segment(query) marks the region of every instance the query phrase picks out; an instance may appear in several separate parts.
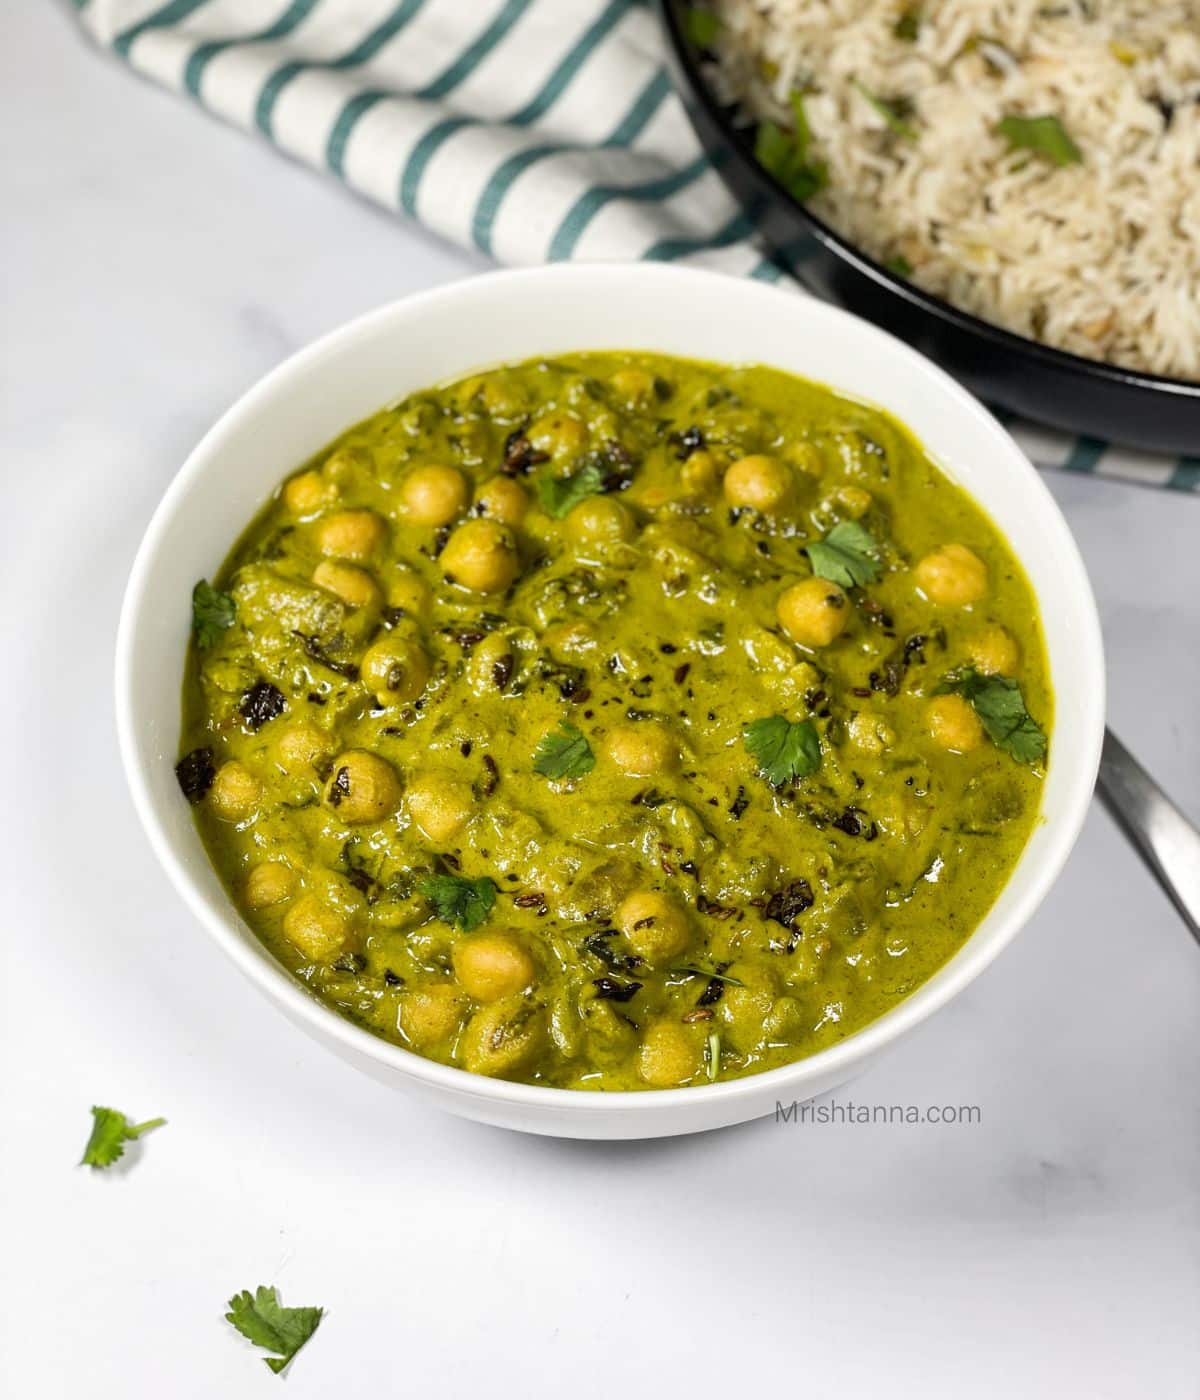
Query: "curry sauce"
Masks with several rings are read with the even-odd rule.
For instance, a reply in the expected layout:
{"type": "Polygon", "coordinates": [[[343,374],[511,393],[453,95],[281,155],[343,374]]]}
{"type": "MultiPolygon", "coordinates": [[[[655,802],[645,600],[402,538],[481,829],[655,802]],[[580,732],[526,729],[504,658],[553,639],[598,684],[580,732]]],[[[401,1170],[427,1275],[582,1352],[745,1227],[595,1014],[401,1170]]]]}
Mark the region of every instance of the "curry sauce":
{"type": "Polygon", "coordinates": [[[243,916],[276,958],[328,1005],[386,1040],[472,1071],[562,1087],[624,1089],[699,1084],[781,1065],[839,1041],[894,1006],[960,948],[998,895],[1037,819],[1052,706],[1036,599],[997,527],[890,416],[819,386],[763,367],[730,368],[642,354],[591,353],[501,368],[412,396],[351,429],[283,484],[194,600],[195,636],[184,684],[180,780],[210,855],[243,916]]]}

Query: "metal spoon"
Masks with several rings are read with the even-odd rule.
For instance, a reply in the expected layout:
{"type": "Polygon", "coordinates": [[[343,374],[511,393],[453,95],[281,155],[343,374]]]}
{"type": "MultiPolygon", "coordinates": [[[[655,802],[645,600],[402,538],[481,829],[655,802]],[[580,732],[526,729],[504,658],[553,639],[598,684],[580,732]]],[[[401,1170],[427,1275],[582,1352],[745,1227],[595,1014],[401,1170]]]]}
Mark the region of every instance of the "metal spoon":
{"type": "Polygon", "coordinates": [[[1200,943],[1200,830],[1192,824],[1110,730],[1106,729],[1098,778],[1098,793],[1112,816],[1131,841],[1195,937],[1200,943]]]}

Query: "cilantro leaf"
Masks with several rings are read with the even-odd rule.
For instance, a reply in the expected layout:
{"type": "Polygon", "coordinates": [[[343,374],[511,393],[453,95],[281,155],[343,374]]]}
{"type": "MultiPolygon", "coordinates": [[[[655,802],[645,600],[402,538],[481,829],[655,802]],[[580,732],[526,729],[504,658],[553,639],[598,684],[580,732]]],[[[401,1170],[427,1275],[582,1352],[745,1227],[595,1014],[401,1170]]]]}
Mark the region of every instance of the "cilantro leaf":
{"type": "Polygon", "coordinates": [[[202,578],[194,587],[192,597],[192,627],[198,646],[206,650],[217,642],[223,632],[233,625],[236,620],[236,606],[232,595],[218,590],[202,578]]]}
{"type": "Polygon", "coordinates": [[[914,42],[918,39],[920,20],[920,11],[915,7],[910,6],[901,13],[893,29],[893,33],[896,38],[906,42],[914,42]]]}
{"type": "Polygon", "coordinates": [[[490,877],[472,880],[456,875],[433,875],[419,882],[419,892],[431,903],[438,918],[466,932],[471,932],[487,920],[495,903],[496,886],[490,877]]]}
{"type": "Polygon", "coordinates": [[[894,106],[872,94],[862,83],[856,79],[851,81],[855,88],[883,119],[889,128],[897,135],[908,140],[916,140],[918,135],[917,127],[907,120],[894,106]]]}
{"type": "Polygon", "coordinates": [[[814,574],[845,587],[863,586],[877,581],[880,575],[878,560],[879,545],[870,532],[856,522],[846,521],[837,525],[820,541],[807,545],[806,549],[814,574]]]}
{"type": "Polygon", "coordinates": [[[1063,167],[1083,161],[1083,155],[1056,115],[1029,117],[1010,115],[1002,119],[996,128],[998,133],[1007,140],[1012,150],[1027,149],[1045,157],[1058,166],[1063,167]]]}
{"type": "Polygon", "coordinates": [[[315,1332],[323,1316],[323,1309],[318,1307],[285,1307],[279,1304],[275,1287],[258,1286],[253,1296],[247,1289],[229,1300],[225,1319],[244,1337],[258,1347],[276,1354],[262,1359],[274,1374],[280,1374],[315,1332]]]}
{"type": "Polygon", "coordinates": [[[80,1164],[98,1168],[105,1168],[113,1164],[124,1155],[126,1141],[136,1140],[142,1134],[164,1124],[166,1119],[159,1117],[134,1125],[129,1123],[125,1115],[117,1110],[108,1107],[92,1106],[91,1111],[94,1120],[92,1129],[80,1164]]]}
{"type": "Polygon", "coordinates": [[[883,266],[897,277],[906,279],[910,278],[914,269],[911,263],[901,255],[897,255],[884,261],[883,266]]]}
{"type": "Polygon", "coordinates": [[[761,121],[756,133],[755,156],[759,163],[784,186],[793,197],[802,202],[816,194],[828,184],[828,168],[825,162],[809,158],[809,151],[812,135],[804,107],[804,94],[794,90],[790,99],[793,115],[793,129],[789,133],[772,121],[761,121]]]}
{"type": "Polygon", "coordinates": [[[581,777],[592,771],[595,766],[595,757],[586,737],[573,725],[562,721],[558,733],[551,732],[545,735],[535,750],[533,764],[534,771],[552,780],[581,777]]]}
{"type": "Polygon", "coordinates": [[[793,140],[800,158],[807,160],[809,147],[812,140],[812,133],[804,104],[804,92],[798,89],[794,89],[790,92],[789,101],[793,117],[793,140]]]}
{"type": "Polygon", "coordinates": [[[608,474],[596,460],[588,460],[573,474],[564,477],[540,476],[537,482],[537,492],[541,508],[555,519],[561,519],[583,500],[604,490],[608,474]]]}
{"type": "Polygon", "coordinates": [[[1044,758],[1047,748],[1047,736],[1029,714],[1018,682],[1010,677],[983,674],[971,667],[965,667],[946,676],[936,688],[935,694],[956,693],[966,698],[975,710],[986,732],[995,745],[1011,755],[1017,762],[1032,763],[1044,758]]]}
{"type": "Polygon", "coordinates": [[[766,170],[786,185],[788,181],[788,175],[795,153],[795,147],[790,133],[773,121],[765,120],[758,125],[755,142],[755,158],[766,170]]]}
{"type": "Polygon", "coordinates": [[[797,779],[815,773],[822,763],[819,735],[811,720],[792,722],[779,714],[750,722],[744,733],[744,747],[755,760],[760,773],[775,788],[797,779]]]}
{"type": "Polygon", "coordinates": [[[683,21],[684,33],[688,40],[699,49],[710,49],[721,29],[721,22],[717,15],[698,6],[691,6],[684,12],[683,21]]]}

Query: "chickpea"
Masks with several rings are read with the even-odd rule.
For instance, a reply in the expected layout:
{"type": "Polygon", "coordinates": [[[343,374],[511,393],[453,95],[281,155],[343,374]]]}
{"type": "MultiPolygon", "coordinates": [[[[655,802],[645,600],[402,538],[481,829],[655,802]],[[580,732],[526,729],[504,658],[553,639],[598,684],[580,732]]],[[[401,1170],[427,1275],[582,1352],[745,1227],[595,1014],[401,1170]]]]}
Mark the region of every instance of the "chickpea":
{"type": "Polygon", "coordinates": [[[315,470],[307,470],[288,480],[283,489],[283,498],[286,508],[295,515],[305,516],[313,514],[337,498],[338,488],[315,470]]]}
{"type": "Polygon", "coordinates": [[[551,624],[542,635],[543,644],[555,658],[561,660],[584,656],[596,650],[599,643],[599,633],[595,625],[583,618],[551,624]]]}
{"type": "Polygon", "coordinates": [[[593,996],[582,1001],[579,1007],[582,1028],[594,1047],[607,1056],[624,1058],[635,1048],[636,1036],[634,1028],[613,1002],[593,996]]]}
{"type": "Polygon", "coordinates": [[[872,494],[863,488],[852,484],[846,484],[837,488],[833,497],[835,503],[845,515],[856,520],[861,518],[870,508],[873,502],[872,494]]]}
{"type": "Polygon", "coordinates": [[[460,405],[468,409],[476,405],[490,415],[501,418],[513,418],[518,416],[525,407],[525,395],[520,386],[511,382],[503,373],[488,376],[477,375],[463,382],[456,391],[456,397],[460,405]]]}
{"type": "Polygon", "coordinates": [[[691,453],[680,467],[680,481],[687,492],[700,495],[707,494],[716,487],[720,475],[714,455],[703,448],[691,453]]]}
{"type": "Polygon", "coordinates": [[[697,580],[697,587],[704,587],[700,580],[709,580],[721,567],[707,550],[714,544],[710,535],[693,521],[680,519],[651,525],[644,531],[642,539],[656,572],[660,573],[670,593],[675,594],[688,586],[688,577],[697,580]],[[685,576],[683,583],[675,582],[680,574],[685,576]]]}
{"type": "Polygon", "coordinates": [[[229,760],[221,765],[217,771],[209,795],[209,801],[216,815],[228,822],[241,822],[254,813],[262,795],[262,784],[239,760],[229,760]]]}
{"type": "Polygon", "coordinates": [[[552,413],[538,418],[527,430],[528,440],[536,450],[547,453],[553,459],[567,458],[579,454],[586,441],[586,430],[578,418],[568,413],[552,413]]]}
{"type": "Polygon", "coordinates": [[[727,985],[717,1009],[717,1014],[732,1047],[744,1053],[750,1053],[760,1046],[764,1037],[764,1025],[776,1000],[777,984],[771,972],[751,964],[735,966],[729,970],[742,982],[741,986],[727,985]]]}
{"type": "Polygon", "coordinates": [[[888,837],[896,836],[903,840],[914,840],[919,837],[930,822],[930,811],[913,793],[913,789],[906,789],[905,794],[897,793],[880,799],[872,813],[876,818],[880,830],[888,837]]]}
{"type": "Polygon", "coordinates": [[[356,469],[368,469],[371,465],[371,455],[362,448],[343,447],[334,451],[326,460],[320,470],[324,479],[336,487],[344,486],[351,480],[356,469]]]}
{"type": "Polygon", "coordinates": [[[659,1020],[647,1026],[638,1054],[638,1074],[644,1082],[654,1088],[669,1088],[684,1084],[696,1075],[701,1065],[701,1048],[695,1035],[677,1021],[659,1020]]]}
{"type": "Polygon", "coordinates": [[[429,909],[428,902],[415,892],[406,895],[377,902],[372,907],[370,913],[371,924],[373,928],[390,932],[407,932],[428,921],[429,909]]]}
{"type": "Polygon", "coordinates": [[[524,521],[530,505],[529,495],[519,483],[510,477],[499,475],[484,483],[478,495],[478,504],[482,509],[483,515],[511,527],[519,527],[524,521]]]}
{"type": "Polygon", "coordinates": [[[431,596],[429,587],[417,573],[407,566],[400,565],[396,568],[388,582],[387,597],[389,606],[402,611],[415,618],[421,618],[428,612],[431,596]]]}
{"type": "Polygon", "coordinates": [[[297,887],[297,876],[290,866],[282,862],[268,862],[254,866],[246,877],[243,894],[246,904],[253,909],[263,909],[282,902],[291,897],[297,887]]]}
{"type": "Polygon", "coordinates": [[[970,703],[962,696],[955,694],[947,694],[932,697],[925,708],[929,735],[938,746],[960,754],[972,751],[982,742],[984,735],[982,723],[970,703]]]}
{"type": "Polygon", "coordinates": [[[985,563],[967,547],[952,542],[933,551],[918,562],[914,570],[916,583],[923,593],[935,604],[963,607],[975,603],[984,597],[988,589],[988,573],[985,563]]]}
{"type": "Polygon", "coordinates": [[[483,518],[475,518],[465,522],[454,531],[440,557],[440,561],[447,580],[474,591],[486,593],[503,592],[515,579],[519,570],[519,562],[514,537],[508,528],[495,521],[483,518]]]}
{"type": "Polygon", "coordinates": [[[676,500],[678,492],[668,484],[650,485],[639,484],[631,490],[630,495],[642,509],[653,515],[676,500]]]}
{"type": "Polygon", "coordinates": [[[495,1077],[516,1073],[527,1065],[543,1046],[545,1039],[545,1016],[537,1003],[525,996],[515,996],[491,1003],[475,1012],[465,1030],[460,1051],[464,1065],[471,1072],[495,1077]]]}
{"type": "Polygon", "coordinates": [[[628,896],[617,908],[614,919],[634,953],[652,966],[661,966],[682,953],[691,942],[691,932],[685,912],[671,896],[656,890],[639,890],[628,896]]]}
{"type": "Polygon", "coordinates": [[[457,1031],[468,1001],[459,988],[447,981],[413,989],[401,995],[398,1016],[399,1029],[415,1049],[425,1050],[446,1041],[457,1031]]]}
{"type": "Polygon", "coordinates": [[[351,921],[346,915],[326,904],[315,895],[309,894],[302,897],[290,906],[283,919],[283,933],[311,962],[331,962],[344,950],[352,934],[351,921]]]}
{"type": "Polygon", "coordinates": [[[430,670],[429,659],[417,639],[400,631],[394,631],[384,636],[367,650],[361,661],[360,673],[363,683],[375,696],[380,705],[398,705],[410,703],[420,695],[429,680],[430,670]]]}
{"type": "Polygon", "coordinates": [[[791,586],[778,599],[776,607],[777,618],[785,633],[792,641],[809,648],[817,648],[831,644],[846,627],[850,616],[848,599],[840,586],[831,581],[814,577],[791,586]]]}
{"type": "Polygon", "coordinates": [[[966,649],[970,662],[983,674],[1010,676],[1015,675],[1020,663],[1020,652],[1017,642],[1007,630],[996,624],[984,628],[968,640],[966,649]]]}
{"type": "Polygon", "coordinates": [[[459,982],[470,996],[479,1002],[491,1002],[527,990],[534,978],[534,964],[528,952],[510,933],[496,932],[458,941],[452,952],[452,963],[459,982]]]}
{"type": "Polygon", "coordinates": [[[331,779],[325,793],[326,801],[343,823],[352,824],[381,821],[399,808],[401,797],[401,785],[396,771],[388,761],[367,750],[353,749],[344,752],[334,760],[331,779]]]}
{"type": "Polygon", "coordinates": [[[655,395],[655,377],[644,369],[628,365],[614,372],[611,378],[611,385],[621,400],[630,407],[641,407],[651,402],[655,395]]]}
{"type": "Polygon", "coordinates": [[[407,789],[406,802],[408,812],[426,839],[436,846],[442,846],[458,835],[474,813],[474,799],[469,785],[444,773],[427,772],[412,779],[407,789]]]}
{"type": "Polygon", "coordinates": [[[646,720],[619,725],[610,732],[603,746],[614,765],[627,776],[640,777],[653,776],[674,767],[678,759],[678,747],[672,735],[662,724],[646,720]]]}
{"type": "Polygon", "coordinates": [[[315,768],[319,761],[328,754],[331,747],[329,738],[321,731],[308,724],[295,724],[287,727],[280,736],[278,742],[278,757],[281,765],[288,774],[301,772],[315,768]]]}
{"type": "Polygon", "coordinates": [[[380,590],[371,574],[357,566],[326,558],[318,564],[312,575],[314,584],[332,593],[352,608],[364,608],[378,605],[381,600],[380,590]]]}
{"type": "Polygon", "coordinates": [[[766,515],[777,513],[791,495],[793,483],[787,467],[777,459],[762,455],[751,455],[737,460],[729,468],[724,477],[723,488],[726,500],[732,507],[750,507],[766,515]]]}
{"type": "Polygon", "coordinates": [[[517,651],[511,639],[502,632],[494,632],[487,636],[473,648],[466,664],[466,673],[471,690],[478,696],[497,695],[505,691],[516,674],[517,664],[517,651]]]}
{"type": "Polygon", "coordinates": [[[775,1001],[762,1026],[763,1034],[760,1040],[798,1042],[805,1034],[807,1030],[803,1005],[792,996],[782,996],[775,1001]]]}
{"type": "Polygon", "coordinates": [[[415,468],[404,479],[400,488],[400,498],[404,512],[414,523],[435,527],[446,525],[465,509],[470,499],[470,486],[463,473],[454,467],[438,464],[430,464],[415,468]]]}
{"type": "Polygon", "coordinates": [[[616,543],[629,540],[634,533],[635,523],[632,514],[623,504],[609,496],[599,495],[583,500],[569,512],[565,521],[567,533],[578,544],[616,543]]]}
{"type": "Polygon", "coordinates": [[[895,742],[895,733],[881,715],[871,711],[859,711],[852,716],[848,725],[848,732],[852,743],[862,753],[879,756],[895,742]]]}
{"type": "Polygon", "coordinates": [[[314,529],[317,547],[322,554],[360,562],[368,561],[380,551],[386,539],[386,525],[378,515],[366,508],[339,511],[319,521],[314,529]]]}
{"type": "Polygon", "coordinates": [[[801,441],[793,444],[787,449],[786,456],[791,465],[805,476],[815,479],[820,477],[824,474],[825,465],[819,449],[810,443],[801,441]]]}

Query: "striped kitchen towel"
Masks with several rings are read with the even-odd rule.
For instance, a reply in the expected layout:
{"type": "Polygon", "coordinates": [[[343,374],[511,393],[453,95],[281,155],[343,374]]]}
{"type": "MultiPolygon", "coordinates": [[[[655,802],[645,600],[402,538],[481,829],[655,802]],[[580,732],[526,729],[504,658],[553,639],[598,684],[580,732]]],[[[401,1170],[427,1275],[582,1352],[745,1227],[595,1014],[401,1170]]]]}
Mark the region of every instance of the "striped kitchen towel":
{"type": "MultiPolygon", "coordinates": [[[[177,91],[383,205],[504,263],[527,264],[564,258],[680,260],[776,282],[785,274],[753,245],[750,225],[702,152],[667,76],[657,18],[646,0],[74,0],[82,23],[92,37],[143,75],[177,91]]],[[[1200,491],[1200,459],[1171,460],[1019,424],[1009,424],[1035,461],[1048,466],[1200,491]]]]}

